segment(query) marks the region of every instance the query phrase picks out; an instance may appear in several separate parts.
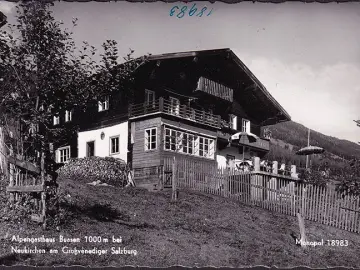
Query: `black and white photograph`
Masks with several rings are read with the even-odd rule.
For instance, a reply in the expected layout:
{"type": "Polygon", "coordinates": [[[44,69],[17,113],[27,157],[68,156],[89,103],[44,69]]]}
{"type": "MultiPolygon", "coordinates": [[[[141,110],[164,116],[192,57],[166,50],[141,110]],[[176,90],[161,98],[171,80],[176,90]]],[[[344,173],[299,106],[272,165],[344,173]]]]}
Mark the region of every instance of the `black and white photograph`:
{"type": "Polygon", "coordinates": [[[246,1],[232,4],[221,2],[191,1],[178,2],[74,1],[0,1],[0,266],[161,267],[273,267],[286,268],[304,266],[314,268],[339,267],[360,267],[360,34],[360,2],[318,3],[286,2],[278,4],[246,1]]]}

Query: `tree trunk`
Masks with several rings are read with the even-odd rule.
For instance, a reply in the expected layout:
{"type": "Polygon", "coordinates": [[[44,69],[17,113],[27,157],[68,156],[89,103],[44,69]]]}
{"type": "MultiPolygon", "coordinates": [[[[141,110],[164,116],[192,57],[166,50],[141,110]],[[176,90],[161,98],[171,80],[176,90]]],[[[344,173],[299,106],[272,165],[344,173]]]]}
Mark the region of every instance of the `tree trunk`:
{"type": "Polygon", "coordinates": [[[6,180],[7,178],[8,180],[8,174],[6,154],[7,153],[6,149],[5,140],[5,135],[4,128],[2,127],[0,127],[0,173],[4,175],[6,180]]]}

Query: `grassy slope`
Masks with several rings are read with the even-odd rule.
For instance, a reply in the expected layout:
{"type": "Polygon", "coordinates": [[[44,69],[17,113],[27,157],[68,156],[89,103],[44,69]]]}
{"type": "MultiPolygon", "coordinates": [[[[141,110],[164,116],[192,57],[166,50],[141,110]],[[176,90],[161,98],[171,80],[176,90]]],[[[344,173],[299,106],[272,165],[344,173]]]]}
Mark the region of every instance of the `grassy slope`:
{"type": "MultiPolygon", "coordinates": [[[[8,234],[8,238],[1,240],[0,254],[9,252],[9,235],[18,234],[22,237],[28,236],[37,237],[43,234],[52,237],[62,234],[71,237],[78,237],[86,235],[98,235],[103,237],[122,236],[124,245],[139,252],[137,256],[119,255],[100,256],[94,255],[71,255],[59,254],[35,255],[31,257],[18,257],[16,262],[37,265],[67,265],[116,266],[126,265],[157,266],[161,267],[173,265],[196,266],[210,265],[215,266],[273,265],[286,267],[305,265],[314,267],[339,266],[359,267],[360,239],[358,235],[306,221],[309,240],[334,239],[349,239],[349,247],[309,247],[306,251],[295,245],[290,233],[299,231],[296,218],[274,213],[258,208],[252,208],[224,198],[192,192],[180,192],[180,199],[175,203],[170,203],[170,191],[154,193],[139,189],[124,189],[108,187],[95,187],[83,184],[77,181],[63,180],[62,187],[66,186],[65,192],[70,194],[73,204],[70,222],[59,231],[44,231],[40,228],[30,224],[26,225],[0,223],[0,238],[8,234]],[[96,205],[111,202],[113,212],[103,215],[99,212],[95,215],[96,205]],[[109,221],[98,221],[105,216],[109,217],[109,221]],[[121,220],[128,221],[127,225],[120,224],[121,220]]],[[[68,246],[110,248],[112,244],[81,244],[68,244],[68,246]]],[[[47,244],[47,248],[61,248],[63,244],[47,244]]]]}

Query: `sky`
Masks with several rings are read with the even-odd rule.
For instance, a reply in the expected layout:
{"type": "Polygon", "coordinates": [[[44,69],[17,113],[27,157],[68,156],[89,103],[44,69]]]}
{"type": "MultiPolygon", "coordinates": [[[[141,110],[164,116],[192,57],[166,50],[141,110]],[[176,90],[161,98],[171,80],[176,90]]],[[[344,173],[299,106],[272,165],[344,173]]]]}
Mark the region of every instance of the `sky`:
{"type": "MultiPolygon", "coordinates": [[[[188,3],[189,8],[195,3],[199,9],[207,6],[208,10],[213,9],[212,13],[208,16],[199,17],[187,15],[180,19],[175,16],[170,16],[170,9],[175,5],[182,7],[186,3],[161,3],[97,2],[78,3],[74,2],[57,2],[53,8],[55,18],[64,22],[67,27],[71,25],[72,18],[78,18],[78,25],[74,30],[74,38],[79,47],[84,40],[98,48],[107,38],[116,40],[121,54],[126,55],[130,48],[135,50],[135,57],[149,53],[156,54],[184,51],[229,48],[233,50],[291,116],[293,120],[321,133],[355,142],[360,142],[360,130],[352,120],[360,119],[360,21],[360,3],[325,4],[313,3],[287,3],[277,4],[244,2],[235,4],[196,2],[188,3]]],[[[0,8],[8,17],[10,22],[14,22],[15,4],[11,2],[0,1],[0,8]]]]}

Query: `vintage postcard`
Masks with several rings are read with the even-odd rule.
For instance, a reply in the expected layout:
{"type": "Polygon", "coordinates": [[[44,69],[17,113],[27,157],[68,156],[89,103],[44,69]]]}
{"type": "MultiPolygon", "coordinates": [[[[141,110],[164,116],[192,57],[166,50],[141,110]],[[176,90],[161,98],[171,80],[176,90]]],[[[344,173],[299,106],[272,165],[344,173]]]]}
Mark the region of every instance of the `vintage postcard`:
{"type": "Polygon", "coordinates": [[[360,267],[360,89],[358,81],[360,77],[360,7],[359,3],[317,3],[285,2],[280,4],[244,2],[233,4],[218,2],[137,2],[0,1],[0,265],[120,267],[128,266],[155,267],[253,267],[260,266],[285,268],[303,266],[318,268],[339,266],[360,267]]]}

